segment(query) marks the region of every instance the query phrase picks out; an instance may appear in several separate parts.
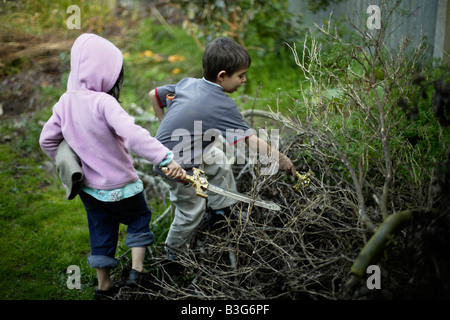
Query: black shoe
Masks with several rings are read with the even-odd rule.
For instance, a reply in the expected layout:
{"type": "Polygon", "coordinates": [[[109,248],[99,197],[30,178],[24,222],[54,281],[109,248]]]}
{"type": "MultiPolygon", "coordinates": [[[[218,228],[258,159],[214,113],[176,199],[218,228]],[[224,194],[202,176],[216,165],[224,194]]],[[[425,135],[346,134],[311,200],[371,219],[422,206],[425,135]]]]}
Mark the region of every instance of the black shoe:
{"type": "Polygon", "coordinates": [[[120,290],[120,287],[113,285],[110,289],[106,290],[104,290],[96,289],[94,295],[94,300],[113,300],[120,290]]]}
{"type": "Polygon", "coordinates": [[[136,287],[140,286],[148,289],[152,286],[152,282],[150,281],[149,277],[146,273],[137,271],[138,270],[132,269],[131,270],[128,277],[128,278],[125,282],[125,286],[132,287],[136,287]]]}

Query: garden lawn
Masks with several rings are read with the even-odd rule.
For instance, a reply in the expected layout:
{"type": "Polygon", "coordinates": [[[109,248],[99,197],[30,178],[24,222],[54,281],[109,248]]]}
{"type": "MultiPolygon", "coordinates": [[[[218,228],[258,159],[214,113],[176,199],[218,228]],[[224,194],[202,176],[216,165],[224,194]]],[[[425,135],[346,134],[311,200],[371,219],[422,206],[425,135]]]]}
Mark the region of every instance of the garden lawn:
{"type": "Polygon", "coordinates": [[[0,192],[0,299],[10,300],[59,299],[83,299],[93,296],[93,272],[86,264],[86,258],[89,251],[89,239],[85,212],[79,199],[68,201],[64,198],[64,190],[54,174],[45,169],[49,167],[44,158],[39,156],[37,160],[25,157],[19,152],[7,144],[0,144],[1,179],[0,192]],[[78,265],[81,269],[83,290],[69,290],[66,285],[68,275],[65,271],[69,265],[78,265]]]}

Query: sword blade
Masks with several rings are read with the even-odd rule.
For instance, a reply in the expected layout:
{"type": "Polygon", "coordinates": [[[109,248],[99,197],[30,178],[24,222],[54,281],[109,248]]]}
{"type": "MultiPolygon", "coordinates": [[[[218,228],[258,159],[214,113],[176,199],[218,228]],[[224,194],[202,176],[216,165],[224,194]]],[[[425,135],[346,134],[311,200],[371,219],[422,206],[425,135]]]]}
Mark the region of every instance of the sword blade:
{"type": "Polygon", "coordinates": [[[269,201],[259,200],[253,199],[249,197],[242,194],[222,189],[222,188],[209,184],[207,190],[226,196],[237,200],[255,205],[261,207],[271,210],[278,211],[282,210],[281,209],[278,205],[274,203],[269,201]]]}

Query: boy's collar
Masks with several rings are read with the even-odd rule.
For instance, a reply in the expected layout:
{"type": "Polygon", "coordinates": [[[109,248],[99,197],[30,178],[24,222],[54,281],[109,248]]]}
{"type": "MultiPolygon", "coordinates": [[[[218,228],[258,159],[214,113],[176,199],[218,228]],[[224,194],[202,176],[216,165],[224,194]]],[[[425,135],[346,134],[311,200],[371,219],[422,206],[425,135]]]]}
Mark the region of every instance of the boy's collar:
{"type": "Polygon", "coordinates": [[[221,86],[218,84],[208,80],[203,77],[202,79],[207,83],[214,85],[218,87],[222,90],[223,90],[222,86],[221,86]]]}

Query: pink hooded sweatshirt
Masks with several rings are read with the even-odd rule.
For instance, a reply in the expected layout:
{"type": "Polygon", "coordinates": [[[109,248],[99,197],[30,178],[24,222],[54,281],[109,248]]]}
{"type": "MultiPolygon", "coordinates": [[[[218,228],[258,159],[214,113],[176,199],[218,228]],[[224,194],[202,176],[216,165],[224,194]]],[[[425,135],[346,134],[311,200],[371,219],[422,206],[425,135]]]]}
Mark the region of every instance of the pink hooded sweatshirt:
{"type": "Polygon", "coordinates": [[[109,41],[99,36],[92,34],[82,34],[75,41],[71,50],[71,71],[68,79],[67,90],[60,98],[59,102],[54,105],[52,115],[43,128],[39,141],[42,149],[54,162],[59,144],[64,138],[80,159],[84,176],[84,184],[88,187],[98,189],[109,190],[123,187],[138,180],[138,176],[134,168],[130,152],[148,160],[155,164],[159,164],[169,151],[145,129],[135,124],[134,119],[123,109],[115,98],[107,93],[111,90],[117,80],[121,70],[123,62],[121,51],[109,41]]]}

